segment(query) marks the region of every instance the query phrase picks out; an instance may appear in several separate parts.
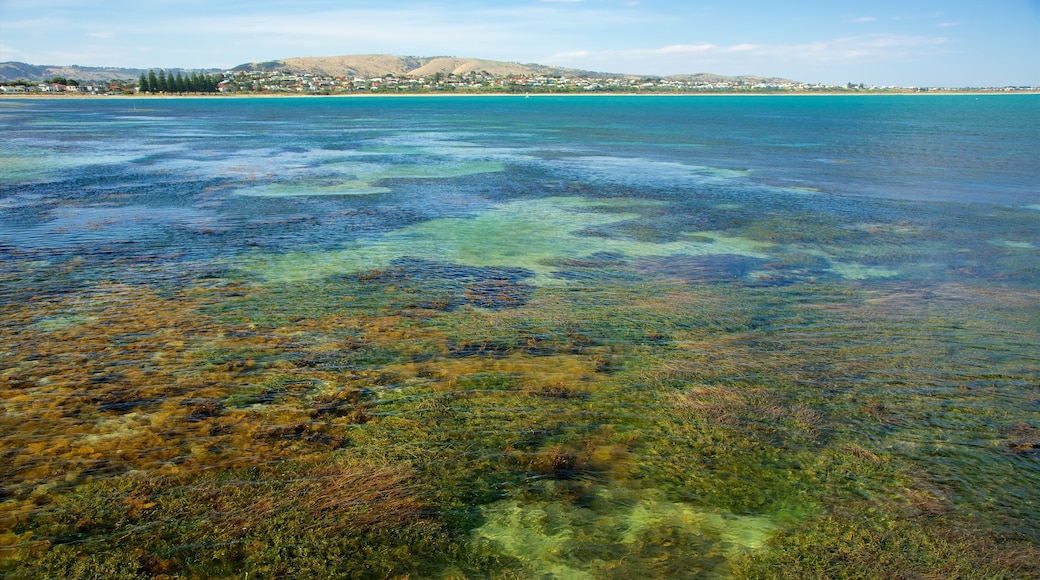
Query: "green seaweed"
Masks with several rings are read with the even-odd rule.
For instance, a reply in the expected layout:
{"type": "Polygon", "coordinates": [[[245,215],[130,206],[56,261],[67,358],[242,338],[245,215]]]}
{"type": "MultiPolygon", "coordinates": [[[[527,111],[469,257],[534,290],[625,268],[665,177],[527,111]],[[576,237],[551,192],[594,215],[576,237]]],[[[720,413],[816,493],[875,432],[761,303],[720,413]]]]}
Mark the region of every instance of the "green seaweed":
{"type": "Polygon", "coordinates": [[[686,240],[659,243],[619,238],[606,239],[581,234],[592,227],[614,224],[637,213],[615,213],[616,208],[636,212],[649,203],[620,200],[596,201],[570,197],[544,199],[510,203],[473,217],[465,218],[442,218],[407,227],[373,240],[361,240],[339,250],[251,256],[243,269],[267,282],[293,282],[389,267],[395,259],[406,257],[428,260],[443,260],[468,266],[521,268],[535,273],[537,285],[554,284],[548,264],[569,258],[582,258],[596,253],[613,252],[628,256],[691,254],[727,254],[760,256],[765,245],[715,232],[703,232],[686,240]]]}

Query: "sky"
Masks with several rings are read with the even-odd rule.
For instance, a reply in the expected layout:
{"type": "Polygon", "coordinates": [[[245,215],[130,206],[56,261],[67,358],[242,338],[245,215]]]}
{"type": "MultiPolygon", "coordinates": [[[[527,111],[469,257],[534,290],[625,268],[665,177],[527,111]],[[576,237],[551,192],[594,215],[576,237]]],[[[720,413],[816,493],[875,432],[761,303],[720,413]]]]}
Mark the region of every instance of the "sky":
{"type": "Polygon", "coordinates": [[[957,87],[1023,85],[1040,86],[1040,0],[704,0],[253,0],[0,0],[0,62],[17,61],[38,65],[70,65],[146,68],[227,69],[241,64],[294,57],[375,54],[464,57],[550,65],[605,72],[661,76],[692,73],[769,76],[827,84],[862,83],[870,85],[957,87]]]}

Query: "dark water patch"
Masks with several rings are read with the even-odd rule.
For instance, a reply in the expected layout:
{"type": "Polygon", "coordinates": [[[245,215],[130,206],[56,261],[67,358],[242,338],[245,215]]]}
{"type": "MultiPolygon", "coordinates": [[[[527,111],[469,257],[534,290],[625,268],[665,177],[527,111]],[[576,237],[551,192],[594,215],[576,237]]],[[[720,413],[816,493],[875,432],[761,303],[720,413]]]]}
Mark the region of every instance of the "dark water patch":
{"type": "Polygon", "coordinates": [[[687,283],[694,283],[732,281],[746,278],[750,272],[762,268],[768,261],[766,260],[726,254],[715,254],[703,256],[674,256],[666,258],[642,258],[636,267],[647,275],[680,280],[687,283]]]}
{"type": "MultiPolygon", "coordinates": [[[[554,278],[587,284],[591,286],[613,282],[621,284],[639,282],[644,275],[630,267],[631,259],[622,253],[603,251],[593,253],[580,258],[546,259],[540,263],[546,266],[561,269],[550,272],[554,278]]],[[[581,291],[581,286],[577,285],[574,291],[581,291]]]]}
{"type": "Polygon", "coordinates": [[[111,412],[119,414],[123,414],[131,412],[136,412],[139,407],[147,405],[152,405],[161,401],[158,399],[142,399],[138,400],[120,400],[102,403],[98,406],[98,410],[102,412],[111,412]]]}
{"type": "Polygon", "coordinates": [[[401,296],[396,303],[402,308],[448,311],[465,304],[488,309],[516,308],[525,305],[535,287],[522,282],[533,274],[529,271],[516,268],[506,268],[474,267],[448,263],[408,258],[392,260],[390,268],[357,273],[357,278],[362,284],[379,285],[393,284],[401,296]]]}
{"type": "Polygon", "coordinates": [[[464,292],[466,302],[475,306],[492,309],[511,308],[523,306],[534,289],[532,286],[513,283],[505,279],[487,279],[466,285],[464,292]]]}
{"type": "Polygon", "coordinates": [[[395,268],[393,275],[425,281],[445,280],[479,281],[493,278],[516,282],[533,275],[528,271],[517,268],[484,268],[465,266],[456,264],[408,258],[401,258],[390,262],[395,268]]]}
{"type": "Polygon", "coordinates": [[[471,357],[493,357],[498,358],[503,357],[517,350],[517,345],[511,344],[504,344],[486,340],[469,341],[465,340],[448,342],[448,351],[451,356],[460,358],[471,357]]]}
{"type": "Polygon", "coordinates": [[[192,423],[214,418],[220,415],[224,406],[224,402],[218,399],[194,398],[189,398],[180,401],[180,405],[186,408],[187,415],[182,419],[187,422],[192,423]]]}
{"type": "Polygon", "coordinates": [[[568,259],[561,261],[562,266],[574,268],[581,268],[598,269],[616,266],[622,266],[627,264],[627,260],[623,254],[612,252],[595,252],[584,258],[568,259]]]}
{"type": "Polygon", "coordinates": [[[1023,421],[1003,429],[1003,434],[1007,441],[1007,447],[1010,452],[1025,457],[1040,460],[1040,429],[1023,421]]]}

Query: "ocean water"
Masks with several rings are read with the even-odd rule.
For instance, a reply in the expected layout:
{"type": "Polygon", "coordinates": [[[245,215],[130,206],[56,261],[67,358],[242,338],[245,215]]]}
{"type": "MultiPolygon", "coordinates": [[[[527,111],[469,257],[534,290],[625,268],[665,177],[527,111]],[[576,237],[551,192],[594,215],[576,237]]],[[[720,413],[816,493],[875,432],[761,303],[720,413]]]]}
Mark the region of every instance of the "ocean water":
{"type": "Polygon", "coordinates": [[[1034,95],[814,97],[421,97],[197,99],[5,99],[0,104],[0,473],[0,571],[12,577],[175,577],[696,578],[865,575],[1023,577],[1040,573],[1040,133],[1040,97],[1034,95]]]}

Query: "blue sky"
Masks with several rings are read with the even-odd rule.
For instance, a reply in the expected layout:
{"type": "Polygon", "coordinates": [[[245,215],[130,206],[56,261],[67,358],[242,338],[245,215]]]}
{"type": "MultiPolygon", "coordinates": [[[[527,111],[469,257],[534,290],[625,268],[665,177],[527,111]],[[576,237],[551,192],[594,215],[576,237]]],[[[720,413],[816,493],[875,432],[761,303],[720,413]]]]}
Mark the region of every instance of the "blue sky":
{"type": "Polygon", "coordinates": [[[873,0],[865,3],[836,0],[459,0],[449,1],[217,0],[0,0],[0,61],[152,68],[227,68],[247,62],[291,57],[378,53],[424,56],[445,55],[555,65],[601,71],[656,75],[707,72],[729,75],[756,74],[813,82],[914,86],[1040,85],[1040,0],[873,0]]]}

